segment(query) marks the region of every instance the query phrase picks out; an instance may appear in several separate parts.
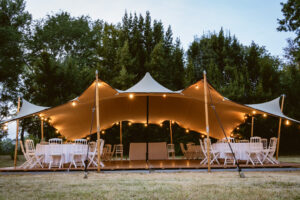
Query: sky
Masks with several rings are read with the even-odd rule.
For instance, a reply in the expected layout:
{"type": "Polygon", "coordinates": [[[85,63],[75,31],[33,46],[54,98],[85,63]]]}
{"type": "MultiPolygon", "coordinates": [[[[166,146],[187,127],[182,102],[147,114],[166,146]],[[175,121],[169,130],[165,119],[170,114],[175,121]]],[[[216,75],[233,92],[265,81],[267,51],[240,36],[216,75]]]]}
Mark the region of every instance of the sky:
{"type": "Polygon", "coordinates": [[[284,53],[283,48],[287,46],[286,39],[289,37],[293,37],[293,33],[278,32],[276,29],[278,25],[276,20],[282,18],[281,7],[280,2],[287,0],[147,0],[73,0],[26,0],[27,4],[26,8],[32,15],[34,19],[40,19],[49,14],[54,14],[60,11],[67,11],[73,16],[89,15],[93,20],[100,19],[115,24],[121,21],[125,11],[145,15],[146,11],[150,11],[152,19],[157,19],[162,21],[166,28],[170,24],[174,33],[174,38],[179,37],[185,50],[193,40],[195,36],[200,36],[204,33],[216,31],[217,33],[223,27],[224,30],[236,36],[242,44],[249,45],[253,41],[261,46],[265,46],[272,55],[282,57],[284,53]]]}
{"type": "MultiPolygon", "coordinates": [[[[34,20],[41,19],[48,15],[51,15],[61,11],[67,11],[73,16],[89,15],[93,20],[100,19],[115,24],[121,21],[125,11],[144,15],[148,10],[151,14],[152,20],[156,19],[162,21],[165,27],[171,25],[174,38],[179,37],[185,51],[193,40],[195,36],[200,36],[209,32],[218,31],[223,27],[224,31],[236,36],[241,43],[245,45],[250,45],[252,41],[265,48],[274,56],[278,56],[282,59],[284,53],[283,48],[287,46],[286,38],[294,37],[293,33],[278,32],[276,29],[278,25],[277,20],[282,18],[281,7],[280,3],[284,0],[149,0],[147,1],[141,0],[48,0],[27,0],[26,10],[30,12],[34,20]]],[[[9,123],[9,138],[15,138],[15,123],[9,123]]]]}

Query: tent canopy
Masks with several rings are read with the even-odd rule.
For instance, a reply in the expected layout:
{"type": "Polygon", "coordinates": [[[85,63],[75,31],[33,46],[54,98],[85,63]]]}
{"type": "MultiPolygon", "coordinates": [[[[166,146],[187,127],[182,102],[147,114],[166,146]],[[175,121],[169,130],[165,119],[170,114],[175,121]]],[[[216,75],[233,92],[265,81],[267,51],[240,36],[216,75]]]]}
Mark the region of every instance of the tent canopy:
{"type": "MultiPolygon", "coordinates": [[[[101,81],[98,84],[99,96],[100,126],[102,131],[109,128],[119,121],[130,121],[133,123],[147,123],[147,96],[149,100],[149,105],[148,122],[152,124],[160,124],[166,120],[170,120],[174,121],[184,128],[205,134],[204,93],[204,88],[203,79],[185,89],[180,91],[173,91],[166,88],[154,80],[148,72],[143,79],[127,90],[123,91],[117,90],[113,88],[106,83],[101,81]]],[[[28,106],[28,102],[24,101],[20,113],[11,120],[14,120],[24,116],[24,114],[31,115],[38,112],[42,116],[46,118],[50,118],[50,124],[56,128],[63,136],[70,140],[84,137],[90,134],[90,130],[92,118],[92,110],[95,105],[95,86],[96,82],[93,82],[82,95],[71,101],[59,106],[53,108],[41,107],[28,106]],[[22,110],[29,110],[21,115],[22,110]]],[[[212,86],[208,85],[208,103],[214,105],[224,127],[226,133],[228,137],[235,128],[245,121],[244,116],[250,114],[255,110],[257,115],[265,113],[275,116],[280,117],[299,122],[285,116],[281,111],[279,105],[279,98],[269,102],[261,104],[242,105],[229,100],[217,92],[212,86]]],[[[219,139],[224,137],[223,133],[218,123],[215,114],[209,105],[209,114],[210,136],[219,139]]],[[[94,120],[92,132],[96,132],[96,121],[94,120]]]]}

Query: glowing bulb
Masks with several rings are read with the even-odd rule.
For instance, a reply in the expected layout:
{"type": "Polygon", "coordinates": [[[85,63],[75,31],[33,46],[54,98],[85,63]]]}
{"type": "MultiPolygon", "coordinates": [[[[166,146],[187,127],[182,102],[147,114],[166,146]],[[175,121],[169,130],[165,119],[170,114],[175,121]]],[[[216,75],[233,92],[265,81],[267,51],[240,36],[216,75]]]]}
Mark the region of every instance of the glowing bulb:
{"type": "Polygon", "coordinates": [[[129,98],[132,99],[134,98],[134,95],[133,94],[129,94],[129,98]]]}
{"type": "Polygon", "coordinates": [[[163,97],[166,98],[166,94],[163,94],[163,97]]]}
{"type": "Polygon", "coordinates": [[[103,131],[101,131],[102,134],[106,134],[105,133],[104,129],[103,131]]]}
{"type": "Polygon", "coordinates": [[[263,116],[265,119],[267,116],[267,114],[264,113],[263,116]]]}
{"type": "Polygon", "coordinates": [[[203,138],[206,136],[202,135],[200,136],[203,138]]]}
{"type": "Polygon", "coordinates": [[[238,130],[241,128],[237,127],[237,131],[238,130]]]}
{"type": "Polygon", "coordinates": [[[196,85],[195,88],[198,89],[199,89],[199,85],[196,85]]]}
{"type": "Polygon", "coordinates": [[[256,111],[252,111],[253,114],[256,114],[256,111]]]}
{"type": "Polygon", "coordinates": [[[248,117],[249,116],[244,116],[244,119],[247,119],[248,117]]]}
{"type": "Polygon", "coordinates": [[[170,122],[173,124],[176,122],[172,121],[170,122]]]}
{"type": "Polygon", "coordinates": [[[98,82],[98,87],[99,87],[103,84],[101,82],[98,82]]]}
{"type": "Polygon", "coordinates": [[[185,132],[188,133],[189,133],[189,130],[187,128],[185,132]]]}
{"type": "Polygon", "coordinates": [[[74,100],[72,103],[72,106],[76,106],[76,102],[74,100]]]}
{"type": "Polygon", "coordinates": [[[85,138],[88,140],[90,140],[90,137],[85,138]]]}
{"type": "Polygon", "coordinates": [[[8,127],[6,123],[3,128],[4,131],[8,130],[8,127]]]}
{"type": "Polygon", "coordinates": [[[59,131],[57,130],[54,132],[59,133],[59,131]]]}
{"type": "Polygon", "coordinates": [[[133,124],[130,122],[128,122],[128,125],[131,126],[133,124]]]}
{"type": "Polygon", "coordinates": [[[160,127],[164,126],[162,125],[164,124],[160,123],[160,127]]]}
{"type": "Polygon", "coordinates": [[[149,125],[146,123],[143,125],[146,127],[149,125]]]}
{"type": "Polygon", "coordinates": [[[290,125],[290,121],[288,120],[286,120],[285,123],[286,125],[290,125]]]}
{"type": "Polygon", "coordinates": [[[44,119],[44,117],[41,117],[42,122],[44,119]]]}
{"type": "Polygon", "coordinates": [[[233,137],[235,135],[232,134],[229,136],[233,137]]]}

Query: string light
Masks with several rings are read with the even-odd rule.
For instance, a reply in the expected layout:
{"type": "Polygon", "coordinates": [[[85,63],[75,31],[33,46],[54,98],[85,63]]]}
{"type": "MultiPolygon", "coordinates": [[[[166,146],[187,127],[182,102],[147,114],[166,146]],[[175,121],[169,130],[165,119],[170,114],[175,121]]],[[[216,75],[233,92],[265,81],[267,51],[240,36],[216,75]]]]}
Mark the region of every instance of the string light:
{"type": "Polygon", "coordinates": [[[101,131],[102,134],[106,134],[105,133],[104,129],[103,131],[101,131]]]}
{"type": "Polygon", "coordinates": [[[8,125],[6,124],[4,124],[3,129],[5,131],[9,130],[8,129],[8,125]]]}
{"type": "Polygon", "coordinates": [[[187,129],[184,131],[187,133],[189,133],[189,130],[187,129]]]}
{"type": "Polygon", "coordinates": [[[237,127],[237,131],[238,130],[241,128],[237,127]]]}
{"type": "Polygon", "coordinates": [[[129,94],[129,98],[132,99],[134,98],[134,95],[133,94],[129,94]]]}
{"type": "Polygon", "coordinates": [[[164,124],[160,123],[160,127],[164,126],[162,125],[164,124]]]}
{"type": "Polygon", "coordinates": [[[145,122],[144,127],[147,127],[149,125],[146,123],[145,122]]]}
{"type": "Polygon", "coordinates": [[[235,135],[233,134],[229,135],[232,137],[235,135]]]}
{"type": "Polygon", "coordinates": [[[119,122],[114,123],[117,125],[119,125],[119,122]]]}
{"type": "Polygon", "coordinates": [[[98,87],[99,87],[103,84],[101,82],[98,82],[98,87]]]}
{"type": "Polygon", "coordinates": [[[88,140],[90,140],[90,137],[85,138],[88,140]]]}
{"type": "Polygon", "coordinates": [[[201,135],[201,138],[204,138],[205,136],[206,135],[201,135]]]}
{"type": "Polygon", "coordinates": [[[267,114],[264,113],[263,116],[265,119],[267,116],[267,114]]]}
{"type": "Polygon", "coordinates": [[[290,125],[290,121],[288,120],[286,120],[285,123],[285,125],[288,125],[286,126],[290,125]]]}
{"type": "Polygon", "coordinates": [[[166,98],[166,94],[163,94],[163,97],[166,98]]]}
{"type": "Polygon", "coordinates": [[[59,133],[59,131],[57,130],[54,132],[59,133]]]}
{"type": "Polygon", "coordinates": [[[245,121],[248,117],[246,114],[244,117],[245,121]]]}
{"type": "Polygon", "coordinates": [[[175,122],[173,121],[170,122],[173,124],[175,124],[175,122]]]}
{"type": "Polygon", "coordinates": [[[252,111],[253,114],[256,114],[256,111],[252,111]]]}
{"type": "Polygon", "coordinates": [[[76,102],[74,101],[72,101],[72,105],[73,107],[76,106],[76,102]]]}
{"type": "Polygon", "coordinates": [[[131,126],[133,124],[130,122],[128,122],[128,125],[131,126]]]}
{"type": "Polygon", "coordinates": [[[199,85],[196,85],[195,88],[198,89],[199,89],[199,85]]]}

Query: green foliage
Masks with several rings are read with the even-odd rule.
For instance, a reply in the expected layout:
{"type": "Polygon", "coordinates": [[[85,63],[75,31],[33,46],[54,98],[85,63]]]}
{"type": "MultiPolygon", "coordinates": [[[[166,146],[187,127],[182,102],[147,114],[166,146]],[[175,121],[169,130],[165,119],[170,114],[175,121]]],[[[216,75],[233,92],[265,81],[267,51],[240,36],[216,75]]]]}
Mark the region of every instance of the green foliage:
{"type": "Polygon", "coordinates": [[[0,3],[0,120],[4,120],[2,119],[9,114],[9,109],[11,109],[9,102],[14,101],[12,102],[16,103],[18,94],[18,84],[20,81],[20,76],[18,76],[22,73],[24,62],[23,56],[24,54],[24,37],[31,20],[31,16],[25,9],[25,2],[22,0],[1,0],[0,3]]]}

